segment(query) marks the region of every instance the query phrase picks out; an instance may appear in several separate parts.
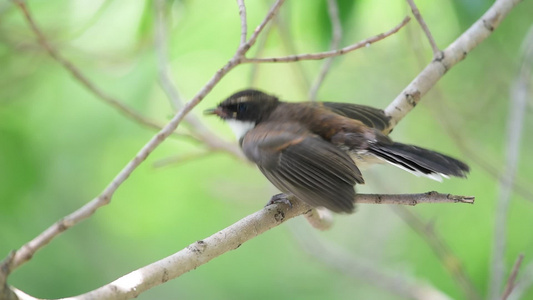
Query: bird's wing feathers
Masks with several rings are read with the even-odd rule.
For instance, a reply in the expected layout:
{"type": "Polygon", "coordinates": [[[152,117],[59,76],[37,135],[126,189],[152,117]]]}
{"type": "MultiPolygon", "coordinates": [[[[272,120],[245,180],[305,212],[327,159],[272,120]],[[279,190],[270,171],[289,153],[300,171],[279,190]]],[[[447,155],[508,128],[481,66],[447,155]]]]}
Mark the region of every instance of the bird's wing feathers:
{"type": "Polygon", "coordinates": [[[285,123],[282,130],[278,124],[267,123],[259,125],[247,133],[242,141],[242,147],[245,154],[249,159],[256,163],[265,176],[279,189],[283,192],[292,194],[312,206],[322,206],[336,212],[351,212],[354,206],[353,202],[355,194],[354,183],[365,183],[359,170],[350,158],[345,152],[319,137],[308,132],[302,131],[301,126],[289,126],[285,123]]]}
{"type": "Polygon", "coordinates": [[[381,131],[388,127],[390,118],[389,116],[386,116],[383,110],[378,109],[367,106],[354,104],[344,103],[327,102],[323,102],[324,107],[338,114],[349,118],[359,120],[369,127],[374,128],[381,131]]]}

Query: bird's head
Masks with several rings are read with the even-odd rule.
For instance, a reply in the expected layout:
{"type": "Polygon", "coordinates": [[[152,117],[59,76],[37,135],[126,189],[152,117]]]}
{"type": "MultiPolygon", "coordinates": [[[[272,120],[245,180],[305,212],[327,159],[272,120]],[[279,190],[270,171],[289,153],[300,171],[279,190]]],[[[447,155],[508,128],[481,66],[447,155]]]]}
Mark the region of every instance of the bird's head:
{"type": "Polygon", "coordinates": [[[204,111],[204,114],[209,115],[216,115],[226,121],[230,126],[232,128],[238,139],[241,139],[247,131],[253,128],[260,122],[268,117],[272,111],[276,108],[279,103],[278,98],[267,94],[257,90],[249,89],[235,93],[223,101],[215,108],[204,111]]]}
{"type": "Polygon", "coordinates": [[[232,95],[219,104],[216,108],[206,110],[204,113],[208,115],[216,115],[225,120],[229,120],[229,119],[246,122],[252,122],[257,123],[269,115],[272,110],[276,107],[279,102],[278,98],[267,94],[257,90],[248,89],[236,93],[232,95]]]}

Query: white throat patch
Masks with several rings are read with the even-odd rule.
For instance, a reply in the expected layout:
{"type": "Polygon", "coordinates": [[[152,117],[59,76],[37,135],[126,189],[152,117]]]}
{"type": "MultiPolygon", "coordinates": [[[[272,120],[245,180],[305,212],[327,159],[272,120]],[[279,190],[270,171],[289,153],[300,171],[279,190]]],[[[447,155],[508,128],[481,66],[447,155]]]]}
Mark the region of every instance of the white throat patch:
{"type": "Polygon", "coordinates": [[[230,127],[234,133],[237,139],[240,140],[247,132],[255,127],[255,122],[247,121],[240,121],[232,119],[227,119],[226,122],[230,127]]]}

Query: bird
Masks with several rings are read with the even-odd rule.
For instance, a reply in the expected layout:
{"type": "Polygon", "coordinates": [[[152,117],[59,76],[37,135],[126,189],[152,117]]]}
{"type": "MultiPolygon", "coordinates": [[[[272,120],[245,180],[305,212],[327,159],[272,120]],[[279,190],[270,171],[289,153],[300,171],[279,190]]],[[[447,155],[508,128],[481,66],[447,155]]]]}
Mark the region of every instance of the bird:
{"type": "Polygon", "coordinates": [[[291,195],[313,207],[323,207],[337,213],[353,213],[355,206],[355,185],[365,183],[360,168],[376,163],[386,162],[418,176],[424,176],[439,181],[450,176],[466,177],[470,167],[462,161],[443,154],[416,146],[395,142],[387,135],[390,117],[382,110],[363,105],[334,102],[286,102],[273,95],[254,89],[246,89],[233,94],[221,102],[217,107],[203,111],[207,115],[216,115],[227,123],[235,134],[246,158],[255,164],[268,180],[285,195],[291,195]]]}

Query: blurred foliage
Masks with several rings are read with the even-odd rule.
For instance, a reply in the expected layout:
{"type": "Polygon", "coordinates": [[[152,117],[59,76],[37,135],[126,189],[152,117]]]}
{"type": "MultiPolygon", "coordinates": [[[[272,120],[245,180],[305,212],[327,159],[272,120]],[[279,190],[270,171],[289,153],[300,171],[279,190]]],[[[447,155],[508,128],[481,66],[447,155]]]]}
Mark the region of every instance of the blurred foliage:
{"type": "MultiPolygon", "coordinates": [[[[87,91],[42,49],[20,13],[8,0],[0,3],[0,256],[19,247],[56,221],[96,196],[155,132],[129,120],[87,91]]],[[[156,169],[152,164],[164,158],[203,151],[203,147],[190,142],[171,138],[158,148],[117,191],[111,204],[53,241],[10,277],[9,283],[34,296],[46,298],[64,297],[89,291],[135,269],[173,253],[261,208],[275,191],[256,169],[221,153],[156,169]]],[[[482,296],[487,289],[494,224],[495,204],[499,189],[498,179],[473,161],[478,157],[498,170],[503,169],[510,90],[521,66],[521,45],[532,23],[533,1],[525,1],[504,20],[500,28],[447,75],[391,134],[396,140],[435,149],[470,162],[472,170],[468,180],[450,179],[441,184],[409,175],[386,165],[364,171],[367,185],[359,187],[360,192],[409,193],[433,191],[476,196],[476,205],[422,205],[408,209],[430,223],[457,255],[482,296]],[[477,157],[468,156],[463,145],[477,157]]],[[[169,120],[173,112],[157,81],[157,59],[154,43],[155,18],[152,1],[98,0],[27,1],[37,23],[62,54],[74,62],[97,86],[147,116],[163,123],[169,120]]],[[[299,224],[308,232],[312,230],[300,217],[179,278],[140,295],[140,299],[228,299],[243,298],[266,299],[397,299],[396,295],[379,289],[362,278],[350,278],[324,265],[322,261],[305,253],[288,228],[299,224]]],[[[384,269],[409,274],[429,283],[454,298],[461,299],[465,295],[426,242],[386,206],[360,205],[355,215],[337,216],[334,228],[319,235],[365,261],[371,261],[384,269]]],[[[337,58],[318,95],[321,100],[354,102],[384,108],[431,59],[431,50],[415,20],[399,33],[368,48],[337,58]]],[[[235,52],[241,31],[236,1],[167,1],[170,65],[182,98],[190,99],[235,52]]],[[[269,35],[262,56],[289,55],[287,40],[301,53],[323,51],[329,46],[330,28],[325,1],[287,1],[269,35]]],[[[344,46],[392,28],[410,11],[404,1],[340,1],[344,46]]],[[[445,47],[482,15],[492,2],[488,0],[462,1],[419,1],[421,10],[440,47],[445,47]]],[[[314,79],[321,65],[320,60],[293,64],[258,65],[255,86],[290,100],[305,100],[308,88],[301,74],[314,79]]],[[[514,193],[508,217],[506,264],[508,271],[519,253],[525,253],[524,267],[533,263],[533,239],[529,228],[533,228],[532,199],[514,193]]],[[[236,91],[249,86],[252,65],[235,68],[192,113],[198,113],[236,91]]],[[[531,106],[529,102],[517,179],[531,193],[529,181],[533,176],[533,159],[527,150],[533,146],[531,106]]],[[[247,1],[249,33],[259,24],[272,1],[247,1]]],[[[201,117],[214,131],[232,140],[231,132],[218,119],[201,117]]]]}

